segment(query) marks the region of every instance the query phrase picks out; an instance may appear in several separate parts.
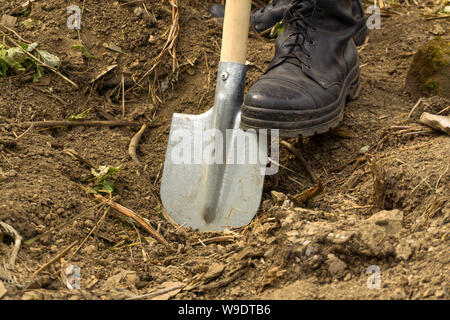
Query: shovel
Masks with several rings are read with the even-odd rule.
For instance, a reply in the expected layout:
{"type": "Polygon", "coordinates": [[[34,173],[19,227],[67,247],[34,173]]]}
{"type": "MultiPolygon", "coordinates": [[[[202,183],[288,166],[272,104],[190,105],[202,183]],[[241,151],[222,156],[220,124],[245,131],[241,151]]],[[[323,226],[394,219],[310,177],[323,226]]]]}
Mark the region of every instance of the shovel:
{"type": "Polygon", "coordinates": [[[254,217],[260,204],[264,178],[264,169],[267,158],[267,143],[262,143],[255,131],[240,131],[240,111],[243,100],[246,70],[245,66],[251,5],[251,0],[226,0],[221,57],[218,70],[214,107],[201,115],[173,114],[161,185],[161,198],[165,211],[165,215],[179,225],[199,231],[220,231],[230,228],[247,225],[254,217]]]}

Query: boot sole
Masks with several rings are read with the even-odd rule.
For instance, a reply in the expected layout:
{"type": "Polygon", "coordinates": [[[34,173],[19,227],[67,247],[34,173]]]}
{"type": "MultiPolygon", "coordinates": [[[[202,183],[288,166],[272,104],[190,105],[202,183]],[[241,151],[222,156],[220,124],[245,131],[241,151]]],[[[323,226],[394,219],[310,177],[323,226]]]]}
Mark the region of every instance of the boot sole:
{"type": "MultiPolygon", "coordinates": [[[[320,119],[315,119],[308,121],[272,121],[262,120],[245,116],[244,112],[246,108],[251,109],[253,114],[258,113],[263,114],[268,112],[268,110],[264,108],[249,106],[243,104],[243,111],[241,117],[241,123],[240,127],[242,130],[255,129],[279,129],[279,133],[280,137],[291,138],[300,136],[307,137],[327,132],[340,124],[344,116],[345,103],[357,98],[360,90],[360,86],[359,65],[350,72],[345,81],[339,97],[335,103],[324,108],[333,110],[331,114],[325,116],[324,122],[311,126],[307,124],[313,121],[317,121],[320,119]],[[293,127],[296,129],[291,129],[293,127]]],[[[279,111],[289,113],[289,111],[283,110],[279,111]]],[[[304,114],[308,114],[306,110],[304,114]]]]}

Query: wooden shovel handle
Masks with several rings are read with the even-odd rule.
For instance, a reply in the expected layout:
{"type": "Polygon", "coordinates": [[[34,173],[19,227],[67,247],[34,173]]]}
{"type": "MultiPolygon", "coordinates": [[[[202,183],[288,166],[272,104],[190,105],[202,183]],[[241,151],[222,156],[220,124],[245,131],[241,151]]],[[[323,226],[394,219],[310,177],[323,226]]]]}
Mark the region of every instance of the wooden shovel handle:
{"type": "Polygon", "coordinates": [[[226,62],[231,62],[245,64],[246,60],[248,36],[250,22],[251,0],[226,0],[225,13],[223,32],[221,55],[221,61],[226,62]]]}

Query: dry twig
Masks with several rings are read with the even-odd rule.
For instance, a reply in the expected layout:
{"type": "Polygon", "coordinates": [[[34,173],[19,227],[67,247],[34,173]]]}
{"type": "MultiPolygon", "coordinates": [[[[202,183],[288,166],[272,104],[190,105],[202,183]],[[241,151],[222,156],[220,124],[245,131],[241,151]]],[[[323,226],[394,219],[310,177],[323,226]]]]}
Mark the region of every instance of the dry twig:
{"type": "Polygon", "coordinates": [[[175,72],[178,66],[176,55],[176,45],[179,33],[180,28],[179,23],[179,15],[178,0],[168,0],[172,8],[172,24],[168,32],[168,37],[166,42],[159,54],[155,59],[153,65],[132,87],[127,90],[127,92],[133,89],[137,86],[148,76],[154,71],[161,62],[162,57],[168,52],[172,57],[172,72],[175,72]]]}
{"type": "MultiPolygon", "coordinates": [[[[150,235],[167,248],[172,251],[174,251],[173,247],[169,243],[152,227],[142,218],[135,213],[131,210],[109,199],[104,198],[104,197],[97,193],[92,194],[96,200],[108,205],[117,211],[132,219],[147,231],[150,235]]],[[[84,191],[88,191],[87,187],[81,186],[84,191]]]]}
{"type": "Polygon", "coordinates": [[[147,127],[147,126],[145,123],[141,128],[133,137],[130,142],[129,149],[128,147],[128,152],[131,158],[138,164],[140,164],[140,162],[138,158],[136,153],[139,142],[141,138],[147,127]]]}
{"type": "Polygon", "coordinates": [[[319,179],[318,178],[315,174],[310,166],[299,150],[289,143],[285,141],[281,141],[281,144],[287,148],[290,151],[301,161],[305,168],[308,172],[311,178],[314,183],[318,183],[319,179]]]}
{"type": "Polygon", "coordinates": [[[35,277],[41,272],[67,254],[78,242],[78,240],[76,240],[70,245],[64,249],[56,255],[50,260],[33,273],[33,277],[35,277]]]}
{"type": "MultiPolygon", "coordinates": [[[[65,127],[86,126],[112,126],[110,127],[136,126],[141,125],[137,122],[123,121],[117,120],[109,121],[87,120],[81,120],[79,121],[40,121],[32,122],[12,123],[8,124],[11,126],[24,127],[28,127],[32,125],[35,127],[65,127]]],[[[149,124],[148,127],[156,127],[161,126],[158,124],[149,124]]]]}

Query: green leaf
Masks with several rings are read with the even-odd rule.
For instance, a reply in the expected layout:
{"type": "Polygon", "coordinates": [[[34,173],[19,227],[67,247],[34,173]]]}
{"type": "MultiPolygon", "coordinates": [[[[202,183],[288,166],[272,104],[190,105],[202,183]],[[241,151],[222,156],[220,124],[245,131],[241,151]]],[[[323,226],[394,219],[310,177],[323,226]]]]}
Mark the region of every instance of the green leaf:
{"type": "Polygon", "coordinates": [[[284,25],[282,21],[280,22],[279,22],[271,29],[270,36],[271,38],[275,38],[276,37],[280,34],[284,32],[284,25]]]}
{"type": "Polygon", "coordinates": [[[102,181],[101,183],[96,185],[94,188],[95,191],[102,193],[112,193],[115,189],[114,190],[114,185],[110,182],[106,181],[102,181]]]}
{"type": "Polygon", "coordinates": [[[42,66],[38,65],[36,65],[37,71],[37,73],[33,75],[33,81],[34,83],[39,82],[39,81],[42,77],[44,74],[44,68],[42,66]]]}
{"type": "Polygon", "coordinates": [[[83,45],[74,45],[73,44],[72,49],[81,51],[83,56],[88,59],[99,59],[99,57],[91,54],[87,48],[83,45]]]}
{"type": "Polygon", "coordinates": [[[18,71],[25,71],[25,68],[17,61],[13,58],[9,56],[5,55],[6,56],[0,56],[0,60],[4,61],[7,65],[9,67],[18,71]]]}
{"type": "Polygon", "coordinates": [[[55,55],[52,54],[45,50],[37,50],[40,56],[40,60],[47,65],[52,67],[57,68],[60,64],[60,58],[55,55]]]}
{"type": "Polygon", "coordinates": [[[85,119],[87,115],[88,115],[91,110],[91,108],[88,109],[81,113],[76,115],[72,115],[68,117],[68,120],[71,121],[76,121],[85,119]]]}
{"type": "Polygon", "coordinates": [[[4,78],[6,78],[7,74],[8,67],[6,63],[2,60],[0,58],[0,76],[4,78]]]}
{"type": "Polygon", "coordinates": [[[96,169],[91,169],[91,174],[89,175],[83,180],[84,182],[93,181],[94,185],[91,190],[95,192],[102,193],[110,194],[115,190],[113,182],[109,179],[116,173],[120,170],[120,168],[104,166],[100,166],[96,169]]]}
{"type": "Polygon", "coordinates": [[[19,43],[21,47],[25,50],[28,50],[28,44],[24,43],[25,42],[21,42],[19,43]]]}

